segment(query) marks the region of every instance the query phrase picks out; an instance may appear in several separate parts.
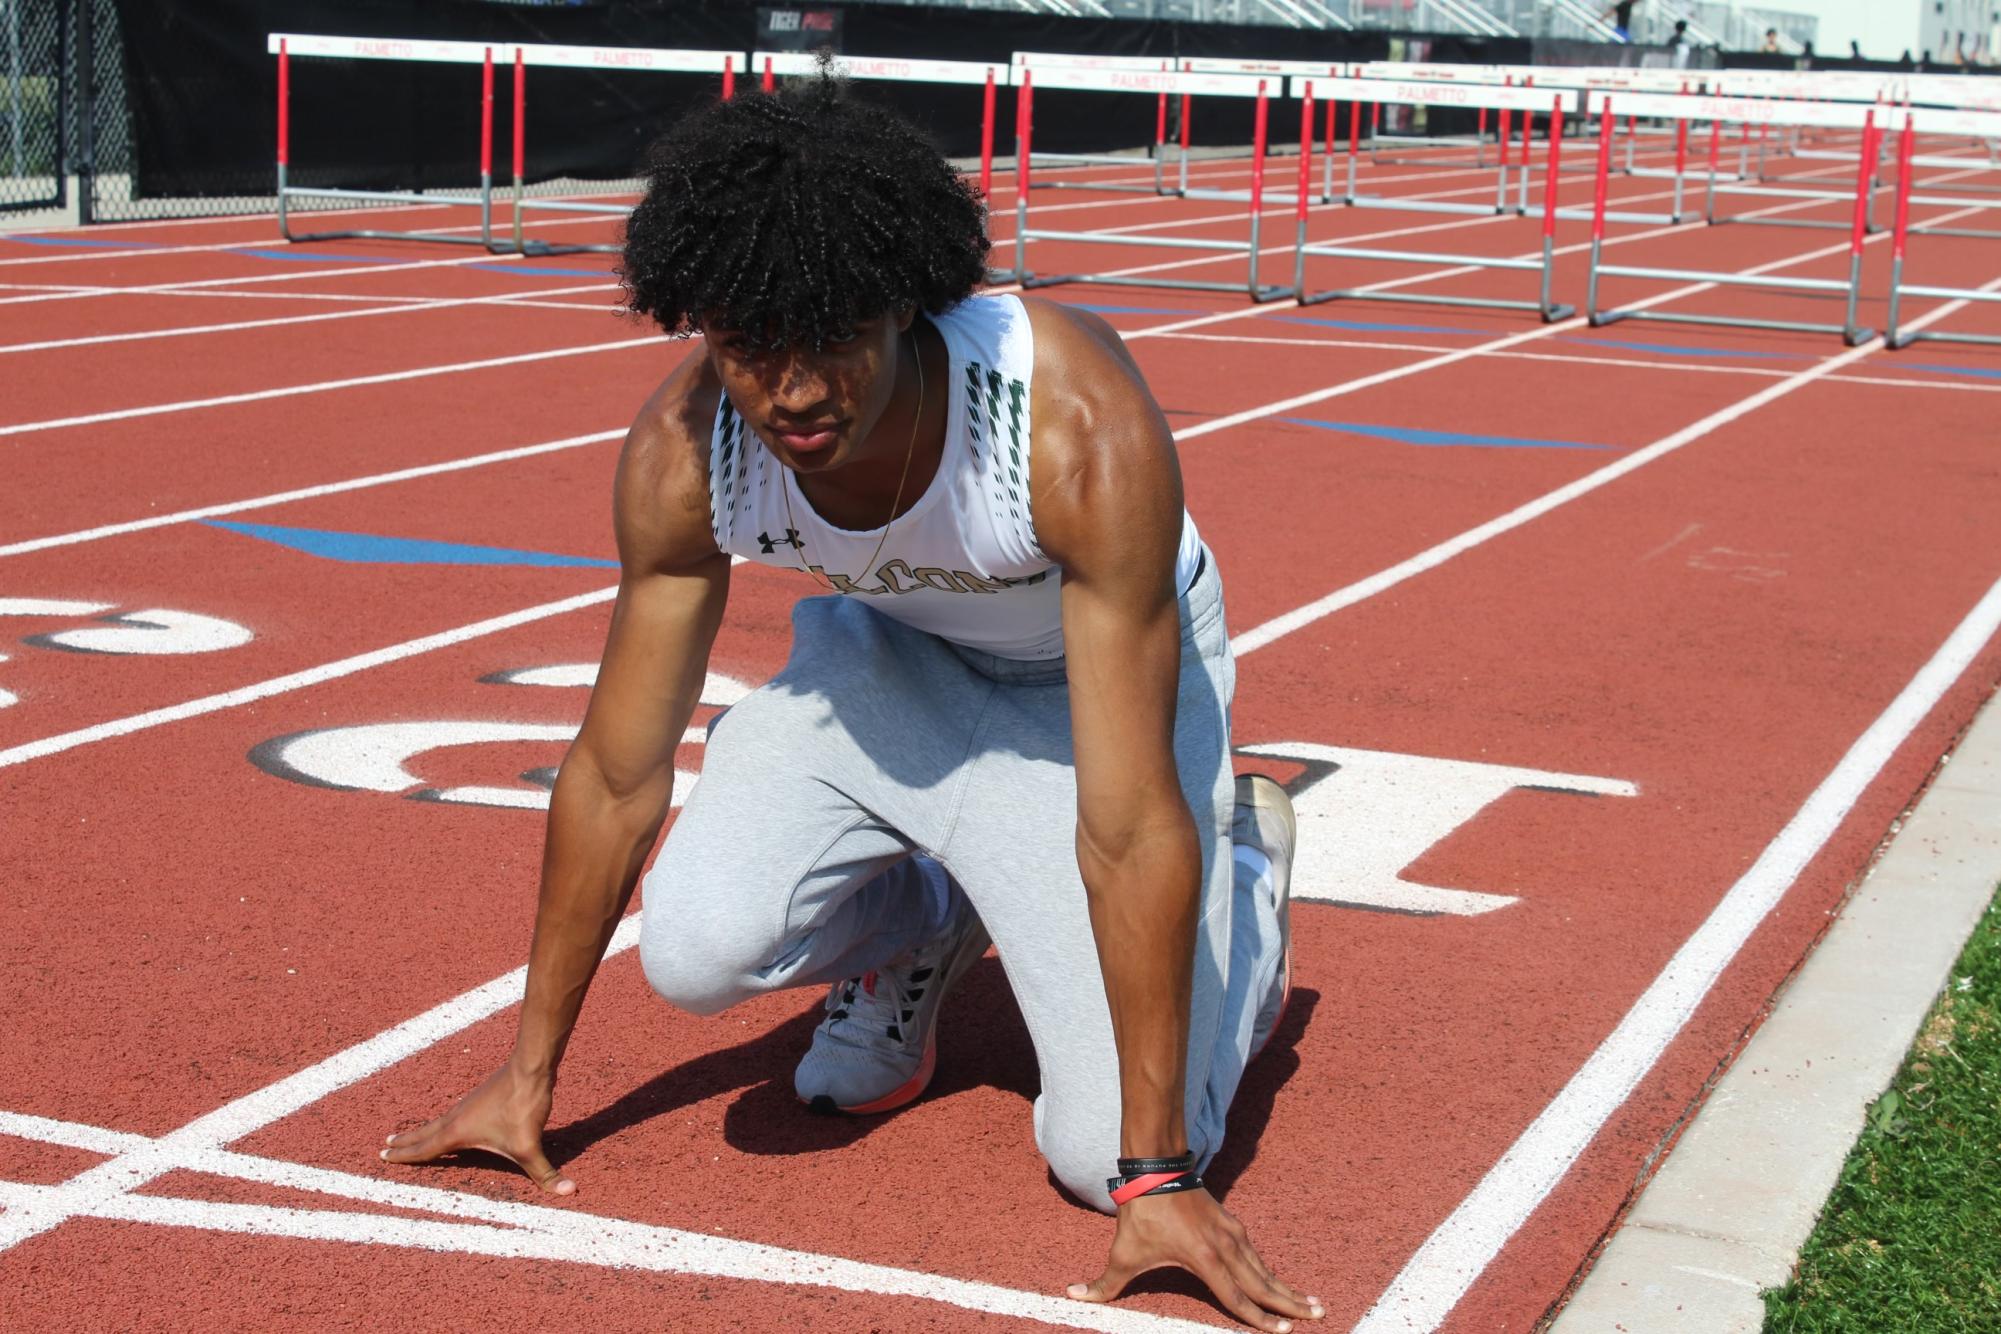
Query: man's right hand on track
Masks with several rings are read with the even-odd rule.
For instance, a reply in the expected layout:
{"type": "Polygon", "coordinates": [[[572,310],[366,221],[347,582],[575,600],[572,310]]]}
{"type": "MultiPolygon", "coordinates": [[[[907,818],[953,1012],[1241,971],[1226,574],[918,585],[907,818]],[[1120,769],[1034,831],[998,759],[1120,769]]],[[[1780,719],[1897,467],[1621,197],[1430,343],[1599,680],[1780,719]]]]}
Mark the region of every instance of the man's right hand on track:
{"type": "Polygon", "coordinates": [[[442,1115],[417,1128],[390,1135],[379,1157],[395,1164],[425,1163],[453,1153],[474,1150],[496,1154],[513,1162],[545,1193],[564,1195],[575,1193],[575,1184],[550,1163],[543,1150],[542,1137],[553,1101],[553,1080],[519,1073],[510,1061],[442,1115]]]}

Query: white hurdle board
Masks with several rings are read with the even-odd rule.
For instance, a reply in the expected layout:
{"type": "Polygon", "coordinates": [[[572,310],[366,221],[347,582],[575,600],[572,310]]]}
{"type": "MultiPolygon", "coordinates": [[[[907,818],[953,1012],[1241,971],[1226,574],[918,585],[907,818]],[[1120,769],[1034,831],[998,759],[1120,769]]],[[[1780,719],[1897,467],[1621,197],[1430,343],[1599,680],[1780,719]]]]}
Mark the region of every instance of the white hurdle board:
{"type": "Polygon", "coordinates": [[[1860,129],[1873,116],[1877,127],[1886,131],[1901,128],[1909,115],[1920,132],[1983,138],[2001,136],[2001,113],[1921,106],[1906,107],[1854,102],[1800,101],[1757,97],[1628,93],[1600,94],[1599,110],[1608,102],[1614,115],[1673,120],[1719,121],[1734,124],[1860,129]]]}
{"type": "Polygon", "coordinates": [[[1057,67],[1103,71],[1158,71],[1171,69],[1175,62],[1172,56],[1149,56],[1137,57],[1017,51],[1012,53],[1011,64],[1015,69],[1032,68],[1038,70],[1057,67]]]}
{"type": "Polygon", "coordinates": [[[1291,80],[1291,97],[1302,98],[1310,85],[1314,98],[1399,105],[1476,109],[1504,109],[1546,113],[1558,97],[1571,104],[1564,109],[1575,110],[1581,104],[1582,90],[1557,87],[1529,87],[1479,83],[1447,83],[1400,79],[1345,78],[1309,79],[1296,77],[1291,80]]]}
{"type": "Polygon", "coordinates": [[[518,51],[522,64],[536,66],[665,72],[721,73],[727,65],[742,70],[744,57],[742,52],[614,47],[588,47],[526,43],[489,43],[420,39],[331,36],[312,34],[271,33],[267,38],[267,53],[277,54],[282,46],[290,56],[308,58],[367,59],[437,63],[482,64],[490,57],[496,65],[513,64],[518,51]]]}
{"type": "Polygon", "coordinates": [[[1223,96],[1255,98],[1262,88],[1267,96],[1275,99],[1284,96],[1284,79],[1164,70],[1091,69],[1067,66],[1030,67],[1027,81],[1037,90],[1056,90],[1223,96]]]}
{"type": "Polygon", "coordinates": [[[1262,60],[1215,58],[1187,58],[1179,62],[1179,68],[1186,72],[1259,76],[1296,76],[1321,78],[1343,76],[1357,68],[1349,62],[1276,59],[1262,60]]]}
{"type": "MultiPolygon", "coordinates": [[[[995,62],[974,62],[843,55],[834,58],[834,71],[838,76],[855,79],[946,84],[984,85],[990,75],[997,86],[1008,86],[1013,75],[1009,66],[995,62]]],[[[758,75],[769,65],[775,76],[811,75],[818,71],[819,58],[811,52],[757,52],[752,53],[752,74],[758,75]]]]}

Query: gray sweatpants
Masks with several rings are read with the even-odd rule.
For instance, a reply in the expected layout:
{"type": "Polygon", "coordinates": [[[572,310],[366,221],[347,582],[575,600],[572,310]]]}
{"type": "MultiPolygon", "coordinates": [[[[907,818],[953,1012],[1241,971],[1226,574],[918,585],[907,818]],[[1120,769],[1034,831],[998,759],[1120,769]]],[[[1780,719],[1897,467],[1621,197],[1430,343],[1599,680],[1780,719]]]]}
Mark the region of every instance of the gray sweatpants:
{"type": "MultiPolygon", "coordinates": [[[[650,984],[675,1005],[704,1015],[770,989],[827,984],[886,964],[938,930],[942,909],[909,858],[918,853],[937,860],[970,898],[992,937],[1035,1046],[1042,1086],[1033,1111],[1037,1143],[1059,1180],[1082,1199],[1110,1211],[1104,1184],[1119,1152],[1119,1071],[1106,996],[1075,850],[1075,775],[1064,663],[993,658],[904,626],[851,597],[817,597],[796,604],[791,657],[781,674],[737,704],[713,726],[703,771],[644,884],[643,965],[650,984]]],[[[1228,724],[1235,674],[1214,561],[1181,599],[1183,643],[1175,738],[1179,775],[1199,831],[1204,874],[1187,1064],[1186,1119],[1192,1148],[1204,1164],[1222,1144],[1225,1117],[1249,1053],[1252,1019],[1275,981],[1280,959],[1277,919],[1265,893],[1234,889],[1229,830],[1234,795],[1228,724]]]]}

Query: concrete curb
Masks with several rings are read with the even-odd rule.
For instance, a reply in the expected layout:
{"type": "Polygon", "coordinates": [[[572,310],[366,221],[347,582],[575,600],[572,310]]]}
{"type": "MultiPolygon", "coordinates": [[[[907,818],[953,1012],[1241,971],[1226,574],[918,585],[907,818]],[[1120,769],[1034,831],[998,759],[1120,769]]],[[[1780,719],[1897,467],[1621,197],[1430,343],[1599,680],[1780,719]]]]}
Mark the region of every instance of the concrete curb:
{"type": "Polygon", "coordinates": [[[1554,1323],[1555,1334],[1757,1334],[1765,1320],[1759,1290],[1784,1284],[1864,1124],[1865,1108],[1886,1089],[2001,878],[2001,710],[1990,700],[1896,837],[1711,1094],[1554,1323]]]}

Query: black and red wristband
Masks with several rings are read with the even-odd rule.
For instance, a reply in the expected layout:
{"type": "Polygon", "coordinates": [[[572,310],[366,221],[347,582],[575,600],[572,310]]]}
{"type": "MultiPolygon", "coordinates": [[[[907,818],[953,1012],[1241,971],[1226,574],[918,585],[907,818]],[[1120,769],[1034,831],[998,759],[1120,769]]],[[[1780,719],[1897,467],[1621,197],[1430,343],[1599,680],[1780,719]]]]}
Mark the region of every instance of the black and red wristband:
{"type": "Polygon", "coordinates": [[[1202,1188],[1202,1181],[1195,1171],[1196,1159],[1192,1152],[1169,1158],[1122,1158],[1117,1161],[1118,1175],[1108,1179],[1107,1189],[1115,1205],[1120,1206],[1146,1195],[1175,1193],[1202,1188]]]}

